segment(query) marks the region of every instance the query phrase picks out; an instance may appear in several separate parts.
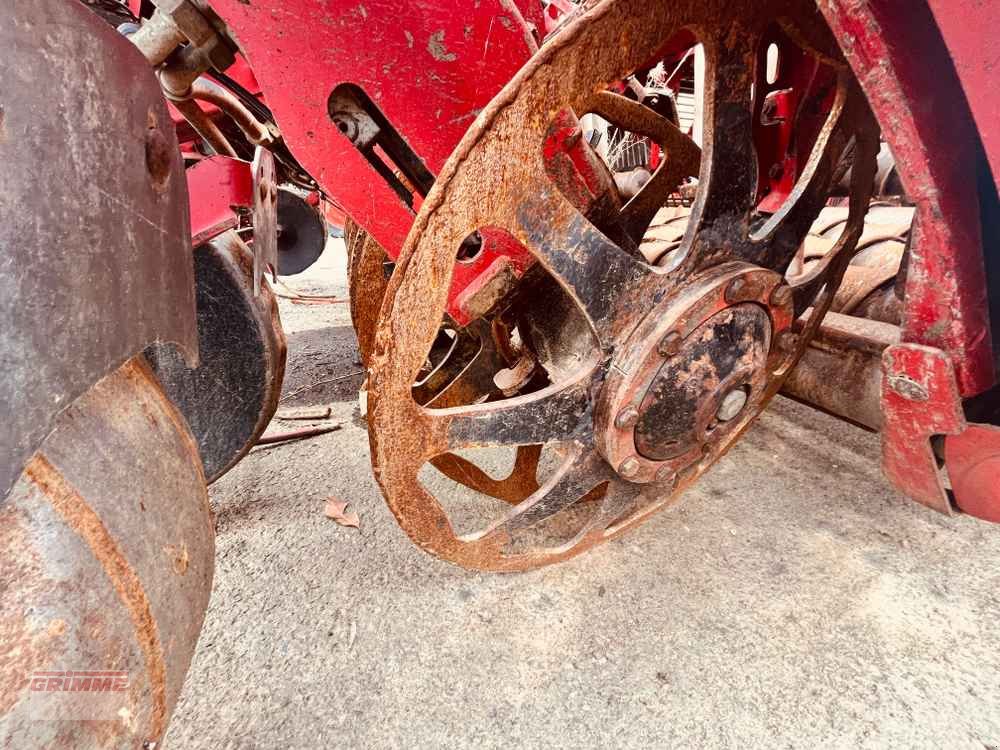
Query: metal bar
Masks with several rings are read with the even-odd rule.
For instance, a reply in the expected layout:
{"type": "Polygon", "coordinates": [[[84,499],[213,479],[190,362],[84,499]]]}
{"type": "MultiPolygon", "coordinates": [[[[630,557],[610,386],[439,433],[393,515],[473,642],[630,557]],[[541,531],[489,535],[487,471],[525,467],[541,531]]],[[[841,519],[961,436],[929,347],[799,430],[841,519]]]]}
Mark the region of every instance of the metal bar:
{"type": "Polygon", "coordinates": [[[900,340],[900,328],[889,324],[835,313],[828,313],[819,331],[800,361],[787,380],[782,390],[784,394],[877,432],[882,427],[881,388],[882,376],[881,365],[882,351],[900,340]]]}

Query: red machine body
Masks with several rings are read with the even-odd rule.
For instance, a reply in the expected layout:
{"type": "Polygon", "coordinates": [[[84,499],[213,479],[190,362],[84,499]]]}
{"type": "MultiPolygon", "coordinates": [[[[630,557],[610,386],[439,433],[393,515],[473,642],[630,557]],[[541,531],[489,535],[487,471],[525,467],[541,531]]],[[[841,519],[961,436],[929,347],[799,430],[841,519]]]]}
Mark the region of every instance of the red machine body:
{"type": "MultiPolygon", "coordinates": [[[[566,1],[543,6],[531,0],[464,0],[457,4],[377,3],[331,9],[312,0],[215,0],[210,5],[238,41],[243,58],[228,73],[266,101],[288,147],[325,194],[368,231],[395,260],[433,180],[483,108],[530,57],[543,37],[577,9],[566,1]],[[383,128],[371,143],[347,131],[336,110],[347,101],[357,104],[383,128]]],[[[897,486],[939,510],[949,507],[927,444],[931,435],[960,435],[966,430],[960,402],[995,386],[978,185],[972,176],[983,153],[996,177],[1000,172],[1000,137],[992,125],[1000,108],[1000,94],[988,70],[999,54],[989,34],[991,10],[973,0],[928,0],[926,4],[873,0],[822,0],[818,5],[853,66],[879,120],[895,124],[882,134],[897,157],[901,178],[916,207],[901,334],[902,344],[929,348],[947,358],[956,388],[934,387],[942,372],[939,358],[898,357],[891,378],[906,377],[938,395],[904,419],[899,398],[887,383],[883,399],[887,475],[897,486]],[[928,91],[935,92],[928,116],[914,120],[908,112],[927,111],[928,91]],[[928,468],[909,476],[915,461],[928,468]]],[[[803,66],[778,30],[766,41],[779,47],[782,62],[773,81],[762,81],[755,127],[759,164],[758,199],[761,210],[776,211],[789,196],[809,154],[800,145],[823,125],[823,112],[802,118],[802,101],[821,92],[831,72],[813,64],[803,66]]],[[[447,313],[461,326],[475,318],[475,296],[504,273],[518,279],[535,259],[503,233],[485,232],[475,257],[455,263],[447,313]]],[[[194,200],[193,232],[224,226],[224,204],[245,206],[247,181],[215,157],[188,175],[193,194],[223,193],[226,200],[194,200]]],[[[573,147],[573,122],[555,135],[548,158],[565,170],[563,182],[584,185],[579,202],[594,201],[595,177],[573,147]]],[[[1000,452],[994,442],[978,440],[988,457],[1000,452]]]]}
{"type": "MultiPolygon", "coordinates": [[[[320,255],[328,236],[316,213],[354,220],[348,246],[352,315],[366,372],[367,419],[374,475],[401,528],[424,550],[472,569],[514,571],[551,564],[621,535],[673,502],[734,444],[781,391],[881,432],[883,473],[899,491],[936,510],[1000,522],[1000,392],[991,321],[1000,321],[1000,143],[995,4],[976,0],[586,0],[127,0],[91,0],[65,14],[59,0],[14,3],[1,35],[13,64],[0,66],[7,129],[0,237],[12,251],[0,271],[11,328],[4,338],[7,430],[5,531],[17,544],[3,586],[15,634],[6,650],[52,670],[77,653],[145,667],[129,721],[79,722],[58,730],[79,747],[96,731],[128,747],[158,745],[187,669],[210,591],[213,532],[195,416],[211,439],[235,434],[214,393],[251,406],[243,444],[218,448],[235,461],[253,446],[277,410],[286,352],[275,300],[260,283],[264,264],[278,268],[278,240],[310,239],[300,271],[320,255]],[[833,308],[870,225],[876,154],[891,146],[902,184],[892,210],[914,211],[892,268],[875,290],[893,314],[885,319],[833,308]],[[703,42],[702,141],[679,131],[679,114],[656,109],[639,80],[691,54],[703,42]],[[492,519],[466,533],[420,476],[425,465],[486,500],[492,519]],[[590,121],[646,141],[638,188],[599,155],[590,121]],[[817,351],[841,378],[821,382],[841,403],[862,392],[864,409],[836,408],[790,390],[817,351]],[[819,216],[844,208],[838,186],[851,168],[843,231],[809,271],[803,258],[819,216]],[[107,633],[94,636],[91,594],[108,585],[108,554],[127,584],[105,592],[124,606],[99,608],[107,633]],[[156,346],[172,342],[188,356],[175,370],[199,400],[169,386],[156,346]],[[469,456],[480,449],[511,449],[511,473],[499,479],[469,456]],[[281,226],[279,194],[310,220],[281,226]],[[107,117],[50,117],[51,112],[87,112],[100,93],[107,117]],[[37,612],[66,612],[57,630],[37,612]],[[772,72],[758,64],[773,46],[778,62],[772,72]],[[87,544],[69,559],[62,538],[87,544]],[[51,159],[68,141],[73,160],[51,159]],[[662,218],[687,200],[692,211],[662,218]],[[37,33],[55,18],[60,33],[37,33]]],[[[0,716],[0,744],[28,747],[42,724],[23,705],[12,721],[0,716]]],[[[14,680],[0,698],[25,692],[14,680]]]]}

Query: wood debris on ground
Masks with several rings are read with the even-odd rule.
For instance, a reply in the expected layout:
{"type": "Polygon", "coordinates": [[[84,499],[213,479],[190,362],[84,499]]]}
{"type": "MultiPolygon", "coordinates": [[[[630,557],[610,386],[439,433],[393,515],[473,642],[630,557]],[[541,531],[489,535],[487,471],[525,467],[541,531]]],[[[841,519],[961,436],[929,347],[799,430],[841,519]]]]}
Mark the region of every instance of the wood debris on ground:
{"type": "Polygon", "coordinates": [[[324,515],[342,526],[360,528],[360,521],[359,517],[348,502],[339,500],[331,495],[327,500],[324,510],[324,515]]]}

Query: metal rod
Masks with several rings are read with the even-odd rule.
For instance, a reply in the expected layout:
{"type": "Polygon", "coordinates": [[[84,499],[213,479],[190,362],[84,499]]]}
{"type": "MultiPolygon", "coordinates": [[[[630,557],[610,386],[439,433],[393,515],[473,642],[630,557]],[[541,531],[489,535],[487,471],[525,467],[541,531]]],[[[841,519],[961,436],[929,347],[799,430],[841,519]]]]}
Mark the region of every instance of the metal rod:
{"type": "Polygon", "coordinates": [[[273,141],[273,137],[267,127],[262,123],[228,90],[207,78],[202,77],[196,80],[191,84],[190,95],[194,99],[207,102],[216,106],[230,117],[242,130],[250,142],[256,145],[270,145],[273,141]]]}
{"type": "Polygon", "coordinates": [[[193,99],[172,100],[174,105],[198,134],[202,138],[220,155],[232,157],[237,157],[235,150],[228,140],[211,119],[199,106],[193,99]]]}
{"type": "Polygon", "coordinates": [[[781,393],[877,432],[882,427],[881,390],[882,382],[881,359],[885,348],[899,341],[899,328],[890,324],[829,312],[818,333],[783,386],[781,393]]]}

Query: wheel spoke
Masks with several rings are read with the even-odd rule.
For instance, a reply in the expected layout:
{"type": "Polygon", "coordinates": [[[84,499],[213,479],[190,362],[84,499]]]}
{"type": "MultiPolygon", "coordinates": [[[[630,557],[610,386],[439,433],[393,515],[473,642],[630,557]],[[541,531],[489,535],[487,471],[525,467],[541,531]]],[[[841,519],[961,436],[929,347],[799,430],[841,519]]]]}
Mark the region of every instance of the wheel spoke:
{"type": "Polygon", "coordinates": [[[749,216],[757,183],[756,158],[753,145],[751,85],[754,78],[754,61],[757,36],[735,25],[706,44],[705,128],[699,196],[693,208],[693,227],[698,227],[700,243],[717,246],[720,238],[748,237],[749,216]]]}
{"type": "Polygon", "coordinates": [[[680,131],[673,123],[639,102],[609,91],[596,93],[586,107],[588,111],[598,115],[619,127],[651,139],[663,150],[663,158],[655,173],[642,188],[622,209],[622,224],[630,236],[638,243],[657,212],[685,178],[697,176],[700,163],[701,151],[691,138],[680,131]]]}
{"type": "Polygon", "coordinates": [[[429,461],[438,471],[454,481],[482,494],[511,503],[519,503],[538,489],[537,472],[542,446],[537,445],[518,446],[514,465],[509,475],[502,479],[494,479],[475,464],[464,457],[449,453],[434,457],[429,461]]]}
{"type": "Polygon", "coordinates": [[[821,290],[826,289],[826,305],[830,304],[847,266],[856,251],[857,245],[864,231],[864,223],[872,193],[877,167],[877,156],[879,145],[877,130],[873,124],[872,128],[862,132],[856,141],[851,176],[849,213],[842,231],[835,245],[815,267],[793,285],[796,316],[802,315],[816,300],[821,290]]]}
{"type": "Polygon", "coordinates": [[[635,484],[619,480],[610,482],[599,508],[590,519],[586,528],[582,530],[577,539],[577,543],[584,543],[589,538],[596,539],[604,536],[610,527],[616,526],[622,520],[631,516],[639,508],[640,498],[647,488],[642,485],[635,484]]]}
{"type": "Polygon", "coordinates": [[[490,528],[477,534],[476,538],[503,536],[513,537],[519,532],[541,523],[585,498],[611,478],[606,464],[594,450],[574,444],[560,465],[540,488],[516,506],[500,521],[490,528]]]}
{"type": "Polygon", "coordinates": [[[852,125],[856,118],[850,117],[846,106],[847,84],[843,76],[839,82],[836,100],[824,126],[818,137],[806,166],[794,189],[779,211],[769,218],[767,222],[755,232],[741,259],[784,273],[797,252],[816,217],[825,205],[839,164],[854,133],[852,125]]]}
{"type": "Polygon", "coordinates": [[[432,433],[441,436],[438,445],[429,447],[435,454],[467,448],[507,445],[528,445],[575,440],[588,440],[592,432],[591,399],[590,395],[591,379],[597,361],[592,361],[580,368],[569,382],[550,386],[533,393],[496,402],[448,409],[424,409],[423,416],[434,423],[432,433]]]}
{"type": "Polygon", "coordinates": [[[418,404],[427,405],[440,395],[443,390],[451,384],[481,355],[482,345],[478,338],[463,331],[456,332],[455,337],[451,339],[445,338],[446,334],[441,330],[427,358],[432,362],[432,369],[412,386],[414,399],[418,404]]]}
{"type": "Polygon", "coordinates": [[[602,343],[608,342],[614,311],[624,297],[640,286],[641,281],[652,272],[645,263],[627,253],[601,232],[566,199],[553,184],[540,182],[527,201],[517,210],[517,220],[520,226],[517,236],[570,295],[587,316],[592,328],[602,343]]]}
{"type": "Polygon", "coordinates": [[[483,322],[479,322],[471,329],[459,333],[460,345],[455,348],[460,350],[454,353],[456,361],[451,369],[451,381],[440,381],[423,405],[438,409],[469,405],[498,392],[492,377],[506,365],[496,348],[489,326],[483,322]]]}

